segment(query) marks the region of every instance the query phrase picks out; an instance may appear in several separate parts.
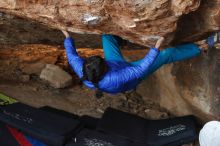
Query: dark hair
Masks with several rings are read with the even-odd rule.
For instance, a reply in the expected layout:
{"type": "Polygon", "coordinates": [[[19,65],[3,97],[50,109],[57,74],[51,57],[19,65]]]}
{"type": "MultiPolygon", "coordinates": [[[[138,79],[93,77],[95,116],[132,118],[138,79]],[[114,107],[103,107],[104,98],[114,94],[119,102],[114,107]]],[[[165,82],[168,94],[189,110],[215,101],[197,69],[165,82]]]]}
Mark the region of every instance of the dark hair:
{"type": "Polygon", "coordinates": [[[99,98],[102,96],[102,92],[99,89],[98,84],[99,82],[103,77],[106,72],[107,68],[107,66],[104,59],[99,56],[92,56],[90,57],[89,57],[84,60],[83,69],[83,76],[82,80],[87,80],[92,82],[97,89],[96,92],[96,97],[99,98]]]}

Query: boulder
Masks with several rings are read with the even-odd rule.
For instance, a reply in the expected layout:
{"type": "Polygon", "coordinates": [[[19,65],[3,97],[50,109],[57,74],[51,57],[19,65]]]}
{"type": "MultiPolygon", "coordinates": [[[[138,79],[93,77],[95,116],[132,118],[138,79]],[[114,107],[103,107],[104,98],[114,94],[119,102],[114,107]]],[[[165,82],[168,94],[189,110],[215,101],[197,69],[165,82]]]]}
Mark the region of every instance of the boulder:
{"type": "Polygon", "coordinates": [[[167,110],[172,114],[176,116],[180,116],[192,114],[196,116],[200,121],[205,122],[212,120],[220,120],[220,81],[219,77],[220,71],[220,50],[214,49],[209,52],[209,55],[202,55],[198,57],[189,60],[167,65],[165,65],[149,78],[139,85],[138,91],[144,99],[149,99],[154,101],[167,110]]]}
{"type": "Polygon", "coordinates": [[[59,67],[55,65],[51,64],[47,64],[45,68],[42,71],[40,75],[40,78],[48,82],[49,82],[50,85],[55,88],[64,88],[70,85],[71,85],[72,81],[72,77],[66,72],[59,67]]]}
{"type": "Polygon", "coordinates": [[[45,23],[46,25],[57,28],[64,28],[70,31],[78,33],[95,33],[97,34],[106,33],[118,35],[133,42],[144,45],[153,45],[159,36],[165,36],[167,43],[171,42],[174,37],[179,41],[193,40],[201,38],[214,31],[219,31],[220,25],[220,0],[159,0],[155,1],[151,0],[76,0],[36,0],[38,1],[30,0],[29,1],[23,0],[5,0],[0,2],[0,11],[12,14],[45,23]]]}

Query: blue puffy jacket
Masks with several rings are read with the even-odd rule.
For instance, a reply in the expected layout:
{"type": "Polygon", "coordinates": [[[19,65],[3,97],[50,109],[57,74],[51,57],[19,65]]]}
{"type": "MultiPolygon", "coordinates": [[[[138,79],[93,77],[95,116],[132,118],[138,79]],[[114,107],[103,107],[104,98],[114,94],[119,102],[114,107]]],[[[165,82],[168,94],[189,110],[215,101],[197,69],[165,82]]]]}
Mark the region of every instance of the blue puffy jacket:
{"type": "MultiPolygon", "coordinates": [[[[137,86],[141,81],[143,77],[149,69],[150,65],[151,66],[158,55],[160,51],[156,48],[151,48],[148,54],[141,61],[138,65],[131,65],[130,63],[126,62],[110,61],[106,61],[106,62],[108,66],[108,70],[103,79],[99,81],[98,85],[100,90],[109,93],[118,93],[127,91],[133,89],[135,89],[137,86]]],[[[82,73],[83,64],[84,60],[77,54],[76,49],[74,45],[74,40],[71,38],[66,38],[64,42],[64,44],[66,51],[67,56],[69,63],[79,78],[83,78],[83,71],[82,73]]],[[[92,89],[94,89],[95,88],[92,82],[88,81],[87,81],[82,82],[88,87],[92,89]]]]}

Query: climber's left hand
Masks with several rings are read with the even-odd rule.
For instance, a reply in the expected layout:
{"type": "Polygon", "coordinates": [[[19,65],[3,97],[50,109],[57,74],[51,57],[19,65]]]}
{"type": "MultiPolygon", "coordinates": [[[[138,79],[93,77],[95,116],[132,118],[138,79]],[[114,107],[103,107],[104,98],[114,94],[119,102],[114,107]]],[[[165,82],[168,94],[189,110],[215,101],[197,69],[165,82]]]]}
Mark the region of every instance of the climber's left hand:
{"type": "Polygon", "coordinates": [[[162,49],[160,47],[163,42],[164,42],[165,38],[164,37],[160,37],[157,41],[155,47],[155,48],[160,49],[162,49]]]}
{"type": "Polygon", "coordinates": [[[66,38],[70,37],[69,33],[65,30],[61,30],[63,34],[64,34],[66,38]]]}

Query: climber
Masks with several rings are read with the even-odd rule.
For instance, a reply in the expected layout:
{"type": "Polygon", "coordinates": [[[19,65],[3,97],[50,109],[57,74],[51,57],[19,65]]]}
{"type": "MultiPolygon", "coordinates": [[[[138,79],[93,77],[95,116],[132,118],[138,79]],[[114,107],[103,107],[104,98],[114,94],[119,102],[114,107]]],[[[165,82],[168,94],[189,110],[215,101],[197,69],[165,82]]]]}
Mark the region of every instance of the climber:
{"type": "Polygon", "coordinates": [[[207,123],[206,123],[202,129],[199,134],[199,140],[200,146],[220,146],[220,122],[216,121],[211,121],[207,123]]]}
{"type": "Polygon", "coordinates": [[[85,85],[92,89],[96,89],[96,97],[102,97],[102,91],[109,93],[123,93],[129,90],[135,89],[140,82],[151,74],[163,65],[166,64],[191,58],[196,56],[200,54],[201,50],[198,46],[192,43],[178,46],[172,48],[168,48],[160,51],[161,47],[160,47],[164,40],[163,36],[158,40],[155,46],[151,48],[149,52],[143,59],[133,62],[126,62],[121,53],[119,46],[120,41],[119,37],[114,36],[106,34],[102,35],[102,40],[104,51],[104,59],[98,56],[94,56],[84,59],[80,58],[77,53],[74,44],[74,40],[70,36],[67,31],[62,30],[62,31],[66,37],[64,44],[66,51],[67,57],[70,65],[85,85]]]}

